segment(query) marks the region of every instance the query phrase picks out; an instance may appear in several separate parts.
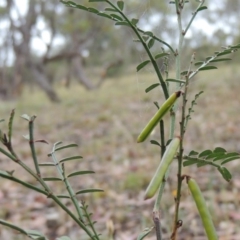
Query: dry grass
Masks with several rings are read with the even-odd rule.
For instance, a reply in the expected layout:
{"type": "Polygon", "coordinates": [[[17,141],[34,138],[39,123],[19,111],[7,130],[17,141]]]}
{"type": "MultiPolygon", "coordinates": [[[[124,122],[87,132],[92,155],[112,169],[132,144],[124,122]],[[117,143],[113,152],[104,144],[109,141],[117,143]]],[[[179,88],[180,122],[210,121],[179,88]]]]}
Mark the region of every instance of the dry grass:
{"type": "MultiPolygon", "coordinates": [[[[61,104],[53,104],[48,102],[43,93],[26,91],[19,101],[5,102],[0,105],[1,118],[7,118],[11,109],[16,107],[16,116],[14,126],[14,145],[19,155],[26,163],[31,164],[31,159],[28,144],[21,136],[27,134],[27,122],[17,117],[22,114],[37,115],[35,133],[36,139],[46,139],[50,145],[38,144],[37,149],[40,163],[47,160],[46,155],[51,149],[53,143],[60,140],[65,143],[76,142],[80,147],[73,153],[68,150],[62,155],[77,154],[83,155],[84,159],[81,163],[69,163],[66,170],[71,171],[75,169],[94,169],[96,176],[76,177],[72,182],[76,190],[86,185],[103,188],[105,193],[84,197],[89,203],[97,221],[100,232],[105,233],[105,223],[111,219],[115,225],[117,239],[135,239],[138,232],[146,227],[152,226],[151,218],[152,200],[144,202],[142,198],[144,190],[150,179],[159,161],[159,148],[148,143],[136,144],[136,137],[149,118],[157,110],[152,101],[163,101],[161,90],[156,89],[146,95],[143,90],[152,83],[156,82],[156,76],[149,72],[139,75],[131,74],[115,79],[108,80],[101,89],[89,92],[85,91],[81,86],[75,85],[68,90],[60,86],[58,92],[62,99],[61,104]]],[[[240,151],[240,94],[240,82],[238,78],[240,71],[238,66],[227,66],[218,71],[202,72],[190,87],[189,102],[199,90],[204,90],[204,94],[200,97],[186,135],[185,146],[185,151],[211,149],[221,145],[230,151],[240,151]]],[[[0,218],[4,218],[29,228],[35,228],[43,231],[53,238],[57,235],[64,234],[71,235],[74,239],[86,239],[82,236],[77,238],[78,232],[75,225],[62,213],[56,213],[50,201],[40,197],[36,194],[31,194],[18,185],[1,180],[0,201],[1,205],[0,218]]],[[[194,167],[184,169],[184,172],[196,178],[209,202],[217,228],[222,240],[239,239],[240,220],[239,201],[240,179],[238,175],[240,164],[236,161],[229,164],[234,176],[232,183],[226,183],[213,168],[205,167],[198,169],[194,167]]],[[[205,239],[202,227],[195,208],[186,186],[184,185],[180,216],[183,220],[183,226],[181,230],[179,239],[205,239]]],[[[176,164],[171,168],[171,174],[162,203],[162,224],[164,231],[164,236],[168,237],[171,230],[174,204],[173,196],[176,186],[176,164]]],[[[3,170],[15,170],[17,175],[32,182],[23,171],[5,159],[0,158],[0,165],[3,170]]],[[[11,235],[5,230],[0,230],[0,239],[12,239],[17,240],[24,239],[17,235],[11,235]]],[[[57,192],[65,191],[61,184],[52,185],[57,192]]],[[[55,175],[54,169],[44,169],[44,175],[55,175]]],[[[151,138],[156,140],[158,136],[157,131],[151,138]]]]}

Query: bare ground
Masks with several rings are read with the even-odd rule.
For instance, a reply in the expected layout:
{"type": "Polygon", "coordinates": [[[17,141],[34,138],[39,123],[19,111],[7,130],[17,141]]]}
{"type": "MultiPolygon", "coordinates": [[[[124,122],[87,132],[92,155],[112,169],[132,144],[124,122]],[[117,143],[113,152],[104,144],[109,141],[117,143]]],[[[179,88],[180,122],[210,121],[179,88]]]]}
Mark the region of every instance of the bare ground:
{"type": "MultiPolygon", "coordinates": [[[[159,147],[150,144],[148,139],[147,143],[137,144],[136,139],[142,128],[157,109],[152,103],[157,100],[160,104],[163,100],[160,88],[146,94],[144,89],[156,81],[156,77],[151,73],[146,73],[134,75],[132,70],[126,76],[109,80],[97,91],[87,92],[81,86],[75,85],[68,90],[60,86],[59,93],[62,99],[62,103],[58,105],[49,103],[43,94],[37,90],[33,92],[26,89],[24,96],[18,101],[2,102],[0,106],[1,118],[7,119],[11,110],[15,107],[16,111],[13,142],[16,152],[27,165],[33,166],[28,142],[21,136],[28,133],[27,122],[19,117],[22,114],[37,115],[35,126],[35,139],[46,139],[50,144],[37,143],[36,147],[38,155],[39,162],[45,162],[54,142],[61,141],[65,143],[76,143],[80,146],[73,151],[67,150],[59,153],[59,158],[66,156],[80,154],[84,160],[66,163],[67,172],[89,169],[94,170],[97,174],[76,177],[71,179],[74,189],[78,190],[86,187],[95,187],[104,189],[105,193],[97,193],[79,197],[87,202],[97,223],[97,228],[103,235],[103,239],[107,239],[106,224],[113,223],[116,231],[115,239],[124,240],[136,239],[139,232],[145,228],[153,226],[152,217],[153,200],[143,201],[143,193],[159,162],[159,147]]],[[[201,72],[190,86],[189,103],[199,90],[205,90],[199,99],[186,134],[185,145],[185,151],[211,149],[220,146],[232,151],[240,151],[240,83],[239,78],[240,70],[237,65],[223,67],[220,71],[201,72]]],[[[58,236],[67,235],[75,239],[88,239],[66,215],[48,199],[34,192],[30,192],[17,184],[1,179],[0,186],[0,218],[16,223],[28,229],[37,229],[46,234],[50,239],[54,239],[58,236]]],[[[221,240],[235,240],[240,239],[240,179],[239,174],[240,168],[239,159],[227,165],[234,175],[230,184],[223,180],[217,171],[211,167],[204,167],[197,169],[195,166],[184,168],[184,173],[190,175],[196,179],[204,193],[213,216],[213,220],[221,240]]],[[[206,240],[205,234],[195,206],[185,183],[183,187],[180,217],[183,221],[183,225],[179,232],[179,239],[206,240]]],[[[176,190],[176,162],[172,167],[161,206],[161,221],[163,232],[163,239],[168,239],[171,233],[174,210],[174,197],[176,190]]],[[[14,175],[35,184],[35,182],[23,170],[10,161],[0,156],[0,164],[1,170],[15,170],[14,175]]],[[[4,227],[0,227],[0,239],[20,240],[25,238],[4,227]]],[[[60,193],[66,192],[62,184],[53,182],[51,186],[55,192],[60,193]]],[[[57,176],[54,168],[42,168],[43,176],[57,176]]],[[[159,139],[159,134],[157,129],[150,139],[159,139]]],[[[7,123],[1,123],[2,129],[7,130],[7,123]]],[[[155,239],[154,233],[145,239],[155,239]]],[[[168,127],[168,116],[165,122],[168,127]]]]}

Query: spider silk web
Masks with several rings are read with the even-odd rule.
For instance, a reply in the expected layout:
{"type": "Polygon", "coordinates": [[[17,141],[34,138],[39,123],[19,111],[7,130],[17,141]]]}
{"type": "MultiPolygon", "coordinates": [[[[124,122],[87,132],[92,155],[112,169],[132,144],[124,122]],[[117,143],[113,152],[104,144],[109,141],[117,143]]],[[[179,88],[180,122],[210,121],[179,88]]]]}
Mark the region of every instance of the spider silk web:
{"type": "MultiPolygon", "coordinates": [[[[159,81],[155,71],[150,63],[134,75],[135,79],[133,83],[137,89],[138,93],[138,102],[141,106],[141,108],[138,112],[138,118],[142,119],[147,117],[147,119],[157,110],[156,106],[152,103],[158,102],[160,106],[164,99],[164,95],[161,86],[159,86],[146,94],[145,89],[155,83],[159,83],[159,81]]],[[[164,34],[166,26],[164,24],[160,24],[161,22],[161,17],[157,17],[157,11],[152,6],[151,0],[144,0],[142,1],[132,1],[134,2],[138,2],[137,7],[128,11],[127,12],[127,16],[133,16],[139,20],[138,26],[142,29],[146,31],[151,31],[158,37],[164,40],[163,36],[166,37],[166,34],[164,34]],[[163,33],[162,35],[158,33],[163,33]],[[154,29],[151,27],[154,26],[154,29]]],[[[134,67],[135,67],[142,62],[149,59],[147,55],[144,50],[137,52],[137,58],[134,62],[134,67]]],[[[162,46],[166,52],[169,52],[168,48],[157,42],[155,42],[153,49],[150,49],[154,57],[157,54],[162,52],[162,46]]],[[[133,41],[137,39],[135,33],[129,28],[129,35],[131,40],[133,41]]],[[[165,68],[163,64],[159,64],[159,68],[165,80],[165,68]]],[[[175,60],[171,54],[168,60],[169,66],[173,65],[175,60]]],[[[135,49],[142,49],[141,43],[135,43],[135,49]]],[[[172,4],[167,8],[175,8],[172,4]]]]}

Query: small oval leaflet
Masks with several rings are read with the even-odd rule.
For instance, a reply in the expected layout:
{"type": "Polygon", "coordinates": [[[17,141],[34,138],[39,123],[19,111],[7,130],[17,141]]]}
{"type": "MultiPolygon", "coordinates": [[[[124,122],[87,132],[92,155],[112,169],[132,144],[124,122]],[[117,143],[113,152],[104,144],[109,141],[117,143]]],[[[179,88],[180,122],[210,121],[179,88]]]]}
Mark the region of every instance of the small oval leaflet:
{"type": "Polygon", "coordinates": [[[204,10],[208,9],[207,8],[206,6],[203,6],[199,8],[198,7],[197,12],[204,10]]]}
{"type": "Polygon", "coordinates": [[[205,150],[199,154],[200,159],[202,157],[206,157],[213,152],[210,150],[205,150]]]}
{"type": "Polygon", "coordinates": [[[78,4],[74,7],[82,10],[84,10],[88,11],[88,8],[82,5],[78,4]]]}
{"type": "Polygon", "coordinates": [[[58,198],[65,198],[67,199],[71,198],[67,195],[66,195],[60,194],[62,195],[57,195],[58,198]]]}
{"type": "Polygon", "coordinates": [[[209,70],[216,69],[218,68],[214,66],[206,66],[204,67],[199,68],[199,71],[209,70]]]}
{"type": "Polygon", "coordinates": [[[62,181],[62,179],[61,178],[53,177],[47,177],[42,179],[45,181],[62,181]]]}
{"type": "Polygon", "coordinates": [[[76,195],[81,194],[95,192],[105,192],[101,189],[85,189],[81,190],[75,193],[76,195]]]}
{"type": "Polygon", "coordinates": [[[110,14],[111,17],[119,21],[123,21],[123,20],[119,15],[115,14],[110,14]]]}
{"type": "Polygon", "coordinates": [[[131,23],[135,26],[136,26],[139,20],[140,19],[133,18],[132,20],[131,18],[131,23]]]}
{"type": "Polygon", "coordinates": [[[117,4],[120,10],[123,11],[124,7],[124,2],[122,1],[118,1],[117,4]]]}
{"type": "Polygon", "coordinates": [[[55,152],[66,148],[77,147],[78,147],[78,145],[74,143],[66,145],[65,146],[59,147],[55,149],[55,152]]]}
{"type": "Polygon", "coordinates": [[[195,66],[199,66],[205,63],[204,62],[204,61],[199,61],[194,64],[195,66]]]}
{"type": "Polygon", "coordinates": [[[194,160],[194,158],[193,158],[190,160],[184,161],[183,164],[184,167],[189,166],[194,164],[198,164],[199,162],[199,160],[194,160]]]}
{"type": "Polygon", "coordinates": [[[105,13],[101,12],[100,11],[97,15],[107,18],[112,19],[112,17],[105,13]]]}
{"type": "Polygon", "coordinates": [[[66,161],[74,160],[78,159],[82,159],[82,156],[71,156],[73,157],[68,157],[60,160],[59,162],[62,163],[66,161]]]}
{"type": "Polygon", "coordinates": [[[151,140],[150,143],[154,145],[158,145],[157,146],[161,147],[161,146],[158,141],[154,140],[151,140]]]}
{"type": "Polygon", "coordinates": [[[152,38],[151,38],[148,43],[147,45],[149,49],[152,48],[155,42],[156,41],[152,38]]]}
{"type": "Polygon", "coordinates": [[[218,170],[226,181],[230,181],[232,177],[231,173],[229,172],[227,168],[221,166],[221,167],[218,168],[218,170]]]}
{"type": "Polygon", "coordinates": [[[164,53],[166,52],[158,54],[155,56],[155,60],[156,59],[168,56],[171,54],[167,53],[164,53]]]}
{"type": "Polygon", "coordinates": [[[118,12],[116,9],[112,8],[105,8],[105,12],[106,11],[118,12]]]}
{"type": "Polygon", "coordinates": [[[198,152],[197,152],[193,150],[189,153],[189,156],[193,156],[198,155],[198,152]]]}
{"type": "Polygon", "coordinates": [[[151,31],[147,31],[143,33],[145,34],[143,35],[147,35],[153,37],[153,33],[151,31]]]}
{"type": "Polygon", "coordinates": [[[96,173],[93,171],[87,170],[85,171],[80,171],[74,172],[68,175],[67,177],[70,177],[80,175],[88,174],[92,174],[96,173]]]}
{"type": "Polygon", "coordinates": [[[225,51],[218,53],[217,56],[227,55],[228,54],[232,53],[232,50],[225,50],[225,51]]]}
{"type": "Polygon", "coordinates": [[[156,83],[149,86],[149,87],[145,89],[145,92],[148,93],[149,92],[160,85],[160,83],[156,83]]]}
{"type": "Polygon", "coordinates": [[[168,82],[172,82],[181,83],[186,83],[186,81],[182,79],[169,79],[171,78],[165,80],[168,82]]]}
{"type": "Polygon", "coordinates": [[[55,164],[51,162],[46,162],[44,163],[40,163],[37,165],[42,166],[55,166],[55,164]]]}
{"type": "Polygon", "coordinates": [[[220,59],[216,59],[209,61],[211,62],[215,62],[228,61],[233,60],[230,58],[218,58],[220,59]]]}
{"type": "Polygon", "coordinates": [[[115,25],[119,25],[126,26],[130,27],[129,23],[125,21],[118,21],[120,22],[116,22],[115,25]]]}
{"type": "Polygon", "coordinates": [[[137,71],[137,72],[147,65],[149,62],[150,64],[150,60],[147,60],[141,63],[136,67],[137,71]]]}
{"type": "Polygon", "coordinates": [[[90,12],[94,13],[98,13],[99,11],[97,9],[89,7],[88,10],[90,12]]]}

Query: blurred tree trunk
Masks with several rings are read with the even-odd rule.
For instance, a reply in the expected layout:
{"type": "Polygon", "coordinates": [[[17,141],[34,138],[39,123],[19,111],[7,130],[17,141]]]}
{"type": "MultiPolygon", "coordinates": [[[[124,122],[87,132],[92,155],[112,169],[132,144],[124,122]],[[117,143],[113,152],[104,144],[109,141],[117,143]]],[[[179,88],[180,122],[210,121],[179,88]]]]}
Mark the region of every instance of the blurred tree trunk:
{"type": "Polygon", "coordinates": [[[17,21],[13,17],[11,12],[15,5],[13,0],[7,0],[7,13],[10,20],[12,35],[11,39],[12,41],[12,46],[15,54],[14,71],[14,76],[12,85],[13,91],[13,95],[20,94],[22,86],[24,82],[24,72],[27,71],[29,72],[32,78],[44,91],[47,95],[51,101],[58,102],[59,98],[53,88],[50,84],[44,71],[44,64],[37,59],[35,59],[31,56],[30,47],[30,43],[32,36],[31,31],[32,31],[37,19],[38,13],[36,9],[36,5],[34,1],[29,1],[28,9],[26,15],[23,20],[19,13],[17,21]]]}
{"type": "Polygon", "coordinates": [[[84,70],[83,64],[82,63],[82,59],[79,57],[75,57],[72,62],[73,62],[73,68],[74,74],[78,82],[79,82],[85,86],[86,88],[90,90],[90,89],[94,89],[95,87],[91,81],[90,82],[84,70]]]}

